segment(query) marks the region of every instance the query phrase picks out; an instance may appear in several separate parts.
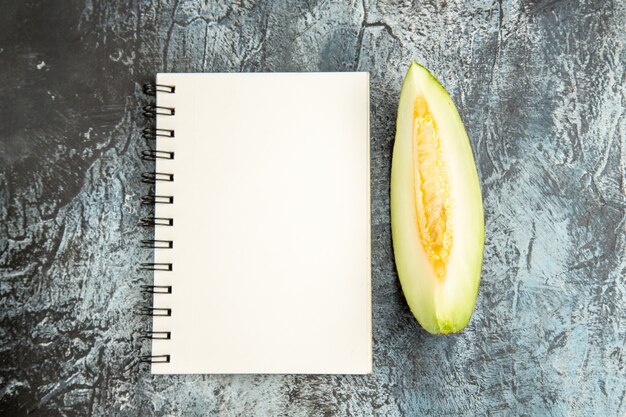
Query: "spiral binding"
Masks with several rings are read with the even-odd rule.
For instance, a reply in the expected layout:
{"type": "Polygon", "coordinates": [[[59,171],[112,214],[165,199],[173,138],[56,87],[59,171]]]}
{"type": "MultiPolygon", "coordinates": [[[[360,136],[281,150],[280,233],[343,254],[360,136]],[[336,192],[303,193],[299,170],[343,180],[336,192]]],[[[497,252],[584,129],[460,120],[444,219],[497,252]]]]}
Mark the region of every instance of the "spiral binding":
{"type": "Polygon", "coordinates": [[[139,314],[142,315],[152,316],[171,317],[172,315],[172,310],[173,309],[169,308],[146,307],[140,309],[139,314]]]}
{"type": "Polygon", "coordinates": [[[149,205],[151,206],[155,204],[173,204],[174,202],[174,197],[172,196],[165,196],[149,194],[148,195],[142,196],[141,199],[141,203],[144,205],[149,205]]]}
{"type": "Polygon", "coordinates": [[[175,92],[175,86],[171,85],[167,85],[151,83],[147,83],[143,85],[143,92],[147,95],[156,96],[157,91],[158,92],[173,93],[175,92]]]}
{"type": "MultiPolygon", "coordinates": [[[[153,120],[158,116],[175,116],[175,109],[171,107],[158,106],[156,103],[143,106],[143,115],[149,120],[153,120]]],[[[152,127],[145,127],[142,132],[142,136],[147,142],[154,141],[158,138],[166,138],[171,139],[175,138],[175,130],[152,127]]],[[[142,172],[141,181],[146,184],[153,185],[159,182],[174,182],[174,174],[154,171],[142,172]]],[[[172,160],[176,157],[174,152],[148,148],[142,151],[141,158],[145,161],[172,160]]],[[[174,204],[174,196],[168,195],[156,195],[153,191],[141,197],[141,204],[145,206],[153,206],[157,204],[174,204]]],[[[170,227],[174,225],[174,219],[166,217],[147,216],[140,219],[140,225],[144,227],[170,227]]],[[[148,83],[143,86],[143,92],[148,95],[157,97],[157,93],[175,94],[175,86],[152,83],[148,83]]],[[[153,239],[141,240],[141,247],[153,250],[173,249],[175,243],[171,240],[153,239]]],[[[151,296],[172,294],[172,286],[158,285],[143,285],[142,292],[151,296]]],[[[162,263],[151,262],[140,264],[138,268],[142,271],[162,271],[169,272],[173,271],[173,263],[162,263]]],[[[151,306],[140,309],[139,314],[143,315],[163,317],[172,317],[172,308],[160,308],[151,306]]],[[[149,355],[140,357],[140,362],[152,364],[161,363],[170,363],[170,354],[163,355],[149,355]]],[[[171,340],[172,335],[170,331],[153,330],[144,334],[143,339],[164,340],[171,340]]]]}
{"type": "Polygon", "coordinates": [[[141,263],[139,267],[139,270],[146,271],[173,271],[173,264],[171,263],[141,263]]]}
{"type": "Polygon", "coordinates": [[[156,363],[169,363],[170,361],[170,355],[165,354],[167,355],[160,355],[150,356],[152,355],[145,356],[141,356],[140,358],[140,362],[145,363],[153,364],[156,363]]]}
{"type": "Polygon", "coordinates": [[[156,217],[152,216],[154,217],[145,217],[141,219],[140,220],[140,225],[144,227],[165,226],[173,226],[173,218],[166,218],[156,217]]]}
{"type": "Polygon", "coordinates": [[[168,129],[160,129],[148,127],[143,129],[142,134],[143,138],[147,140],[154,140],[158,137],[175,138],[175,131],[168,129]]]}
{"type": "Polygon", "coordinates": [[[157,159],[167,159],[171,160],[174,159],[174,152],[154,150],[152,149],[149,149],[142,151],[142,159],[148,161],[154,161],[157,159]]]}
{"type": "Polygon", "coordinates": [[[142,182],[149,184],[154,184],[158,181],[169,182],[174,182],[174,175],[170,173],[150,172],[143,172],[142,175],[142,182]]]}
{"type": "Polygon", "coordinates": [[[153,294],[171,294],[172,292],[172,286],[161,286],[149,285],[145,285],[142,290],[144,293],[153,294]]]}
{"type": "Polygon", "coordinates": [[[152,331],[144,334],[143,337],[145,339],[169,340],[171,339],[171,332],[167,331],[152,331]]]}
{"type": "Polygon", "coordinates": [[[175,109],[170,107],[159,106],[151,104],[143,107],[143,116],[150,118],[156,118],[157,115],[171,116],[175,115],[175,109]]]}
{"type": "Polygon", "coordinates": [[[142,248],[163,249],[172,249],[173,247],[173,241],[169,240],[164,240],[151,239],[147,240],[142,240],[142,248]]]}

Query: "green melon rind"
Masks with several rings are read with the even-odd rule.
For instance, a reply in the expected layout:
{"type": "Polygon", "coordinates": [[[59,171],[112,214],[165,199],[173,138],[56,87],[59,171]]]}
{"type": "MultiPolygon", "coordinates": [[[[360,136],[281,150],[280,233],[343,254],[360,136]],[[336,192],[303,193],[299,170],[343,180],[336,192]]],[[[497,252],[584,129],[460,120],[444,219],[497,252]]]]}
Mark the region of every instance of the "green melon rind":
{"type": "Polygon", "coordinates": [[[426,68],[413,61],[405,77],[400,96],[391,175],[391,220],[395,260],[402,288],[411,311],[422,327],[433,334],[458,332],[466,326],[474,311],[482,266],[484,242],[484,221],[481,192],[471,148],[463,123],[453,102],[444,88],[426,68]],[[446,280],[439,282],[423,251],[416,224],[413,189],[414,185],[413,173],[412,144],[413,103],[418,92],[422,92],[438,126],[452,190],[453,246],[448,263],[446,280]]]}

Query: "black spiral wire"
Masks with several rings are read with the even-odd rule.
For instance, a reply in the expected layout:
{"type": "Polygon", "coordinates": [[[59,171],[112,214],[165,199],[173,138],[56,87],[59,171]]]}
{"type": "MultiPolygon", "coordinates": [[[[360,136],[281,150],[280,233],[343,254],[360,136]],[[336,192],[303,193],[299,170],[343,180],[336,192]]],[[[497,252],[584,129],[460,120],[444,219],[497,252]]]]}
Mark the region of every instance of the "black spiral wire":
{"type": "MultiPolygon", "coordinates": [[[[155,104],[144,105],[142,113],[148,121],[153,123],[157,116],[175,116],[175,108],[160,106],[155,104]]],[[[161,129],[155,127],[145,127],[142,132],[142,136],[148,143],[159,138],[175,138],[175,130],[161,129]]],[[[147,228],[164,227],[170,227],[174,225],[174,219],[152,215],[140,218],[140,225],[147,228]]],[[[141,204],[146,206],[153,207],[157,204],[174,204],[174,196],[168,195],[156,195],[153,191],[141,197],[141,204]]],[[[141,181],[146,184],[153,185],[159,181],[174,182],[174,174],[152,171],[142,172],[141,181]]],[[[142,151],[141,158],[146,161],[155,161],[159,159],[173,160],[175,156],[175,152],[157,150],[150,148],[142,151]]],[[[143,86],[143,92],[147,95],[156,97],[157,93],[175,94],[175,86],[152,83],[148,83],[143,86]]],[[[147,239],[141,241],[141,247],[153,250],[165,250],[174,248],[174,242],[170,240],[147,239]]],[[[146,271],[173,271],[173,263],[163,263],[149,262],[139,264],[139,270],[146,271]]],[[[138,313],[142,315],[165,317],[169,317],[173,314],[171,308],[157,308],[152,306],[142,308],[138,313]]],[[[151,296],[172,293],[172,286],[144,285],[141,292],[151,296]]],[[[148,355],[140,357],[140,363],[170,363],[170,354],[163,355],[148,355]]],[[[151,331],[143,335],[143,339],[171,340],[171,331],[151,331]]]]}

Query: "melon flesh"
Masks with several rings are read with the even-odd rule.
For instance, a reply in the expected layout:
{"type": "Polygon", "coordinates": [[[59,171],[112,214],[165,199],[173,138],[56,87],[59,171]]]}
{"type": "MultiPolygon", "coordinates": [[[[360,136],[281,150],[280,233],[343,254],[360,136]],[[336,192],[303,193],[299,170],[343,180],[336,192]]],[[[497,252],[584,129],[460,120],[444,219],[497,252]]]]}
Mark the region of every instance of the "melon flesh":
{"type": "Polygon", "coordinates": [[[432,334],[451,333],[462,330],[468,323],[474,310],[480,279],[484,242],[484,222],[482,200],[477,173],[468,137],[457,110],[448,93],[427,69],[414,62],[409,68],[401,90],[392,163],[391,184],[391,223],[395,260],[402,289],[411,311],[422,327],[432,334]]]}

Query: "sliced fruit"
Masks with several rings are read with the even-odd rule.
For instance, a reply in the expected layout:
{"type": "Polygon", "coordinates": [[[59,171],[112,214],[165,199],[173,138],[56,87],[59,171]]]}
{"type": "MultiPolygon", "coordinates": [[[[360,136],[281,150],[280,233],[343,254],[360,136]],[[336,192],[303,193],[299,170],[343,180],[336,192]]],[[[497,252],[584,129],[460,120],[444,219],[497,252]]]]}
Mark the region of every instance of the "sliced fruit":
{"type": "Polygon", "coordinates": [[[422,327],[433,334],[458,332],[467,325],[474,310],[480,280],[484,241],[484,222],[481,192],[476,169],[468,137],[455,105],[444,88],[426,68],[413,61],[405,77],[400,96],[391,173],[391,221],[395,260],[402,288],[411,311],[422,327]]]}

